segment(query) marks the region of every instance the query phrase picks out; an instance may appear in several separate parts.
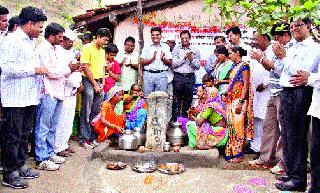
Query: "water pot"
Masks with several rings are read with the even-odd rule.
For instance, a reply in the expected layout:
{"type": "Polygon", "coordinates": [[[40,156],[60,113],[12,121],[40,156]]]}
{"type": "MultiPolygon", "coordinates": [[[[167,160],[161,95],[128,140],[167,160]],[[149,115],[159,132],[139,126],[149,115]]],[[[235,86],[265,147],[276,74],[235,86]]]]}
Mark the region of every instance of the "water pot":
{"type": "Polygon", "coordinates": [[[172,126],[168,128],[167,133],[167,141],[169,141],[171,145],[174,144],[184,145],[186,142],[187,134],[185,133],[184,132],[181,127],[181,123],[177,122],[175,122],[170,125],[172,126]]]}
{"type": "Polygon", "coordinates": [[[129,150],[134,150],[138,149],[138,137],[134,135],[134,131],[132,130],[125,130],[123,135],[119,137],[119,147],[120,149],[129,150]]]}

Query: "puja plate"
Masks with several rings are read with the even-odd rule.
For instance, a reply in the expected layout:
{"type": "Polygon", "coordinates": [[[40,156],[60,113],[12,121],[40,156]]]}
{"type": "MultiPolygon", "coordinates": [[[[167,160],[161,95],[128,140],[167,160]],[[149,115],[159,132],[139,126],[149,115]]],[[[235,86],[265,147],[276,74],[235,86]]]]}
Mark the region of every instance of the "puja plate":
{"type": "Polygon", "coordinates": [[[186,169],[184,165],[183,164],[175,163],[166,163],[164,164],[160,164],[158,168],[158,170],[162,173],[171,175],[178,174],[179,174],[185,171],[186,169]]]}
{"type": "Polygon", "coordinates": [[[136,164],[132,167],[133,171],[135,171],[139,173],[151,173],[157,170],[157,168],[156,164],[147,162],[145,163],[140,163],[136,164]]]}
{"type": "Polygon", "coordinates": [[[106,167],[108,168],[106,169],[113,170],[120,170],[126,168],[127,165],[125,163],[121,162],[110,162],[112,163],[108,163],[106,167]]]}

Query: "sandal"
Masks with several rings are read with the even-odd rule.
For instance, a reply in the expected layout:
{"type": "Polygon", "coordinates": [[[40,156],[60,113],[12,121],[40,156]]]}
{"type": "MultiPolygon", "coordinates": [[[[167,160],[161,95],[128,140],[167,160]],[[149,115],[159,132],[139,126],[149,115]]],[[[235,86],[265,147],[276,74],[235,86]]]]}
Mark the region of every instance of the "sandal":
{"type": "Polygon", "coordinates": [[[64,150],[64,151],[59,152],[58,151],[57,156],[64,157],[70,157],[71,155],[68,151],[64,150]]]}
{"type": "Polygon", "coordinates": [[[271,168],[270,167],[270,172],[277,175],[281,175],[285,174],[285,170],[279,166],[277,165],[275,166],[271,168]]]}
{"type": "Polygon", "coordinates": [[[242,157],[236,157],[238,158],[234,158],[230,160],[230,162],[236,164],[236,163],[240,163],[244,160],[243,159],[242,157]]]}
{"type": "Polygon", "coordinates": [[[64,150],[67,151],[71,153],[75,153],[75,150],[70,147],[69,147],[66,149],[64,150]]]}
{"type": "Polygon", "coordinates": [[[274,166],[272,166],[268,164],[267,164],[259,159],[254,159],[256,160],[251,160],[248,162],[251,167],[261,167],[265,169],[269,169],[273,167],[274,166]]]}

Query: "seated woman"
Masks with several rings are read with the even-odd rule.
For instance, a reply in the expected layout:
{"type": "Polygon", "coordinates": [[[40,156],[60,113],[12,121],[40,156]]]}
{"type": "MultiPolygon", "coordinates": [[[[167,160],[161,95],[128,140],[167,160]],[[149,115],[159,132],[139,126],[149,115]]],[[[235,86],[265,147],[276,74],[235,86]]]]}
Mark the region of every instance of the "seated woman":
{"type": "Polygon", "coordinates": [[[199,104],[205,104],[207,99],[204,86],[200,85],[202,86],[197,87],[197,94],[198,98],[193,105],[188,111],[188,118],[182,117],[178,117],[177,122],[179,122],[183,125],[181,126],[184,132],[187,133],[187,129],[186,125],[189,120],[194,121],[197,115],[201,110],[199,109],[203,106],[199,104]]]}
{"type": "Polygon", "coordinates": [[[114,86],[108,91],[106,99],[102,104],[101,110],[100,113],[93,121],[94,130],[98,133],[98,141],[101,142],[107,139],[110,135],[115,134],[119,134],[123,133],[125,125],[126,120],[126,116],[124,110],[123,103],[122,98],[123,100],[123,94],[124,92],[122,88],[117,86],[114,86]],[[100,114],[100,119],[99,117],[100,114]]]}
{"type": "Polygon", "coordinates": [[[215,147],[220,147],[225,145],[228,139],[227,126],[225,114],[225,106],[220,97],[218,90],[214,87],[206,88],[206,93],[208,98],[206,103],[201,103],[199,108],[200,112],[197,117],[195,121],[189,121],[187,124],[188,133],[189,141],[189,146],[194,148],[195,147],[201,149],[209,149],[215,147]]]}
{"type": "Polygon", "coordinates": [[[133,84],[130,89],[129,94],[124,96],[124,107],[126,114],[126,129],[133,130],[134,128],[138,128],[142,129],[147,117],[147,104],[140,87],[136,84],[133,84]]]}

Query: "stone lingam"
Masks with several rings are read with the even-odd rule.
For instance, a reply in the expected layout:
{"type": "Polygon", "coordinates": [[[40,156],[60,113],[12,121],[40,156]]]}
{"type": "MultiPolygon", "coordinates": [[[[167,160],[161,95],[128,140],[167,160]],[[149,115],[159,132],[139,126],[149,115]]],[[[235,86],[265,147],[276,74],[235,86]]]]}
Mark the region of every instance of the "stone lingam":
{"type": "Polygon", "coordinates": [[[163,151],[163,145],[165,144],[166,140],[166,135],[168,123],[168,94],[164,92],[158,91],[154,92],[152,92],[148,97],[148,109],[147,124],[146,143],[145,147],[152,150],[153,151],[163,151]]]}

